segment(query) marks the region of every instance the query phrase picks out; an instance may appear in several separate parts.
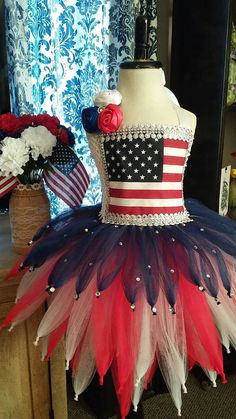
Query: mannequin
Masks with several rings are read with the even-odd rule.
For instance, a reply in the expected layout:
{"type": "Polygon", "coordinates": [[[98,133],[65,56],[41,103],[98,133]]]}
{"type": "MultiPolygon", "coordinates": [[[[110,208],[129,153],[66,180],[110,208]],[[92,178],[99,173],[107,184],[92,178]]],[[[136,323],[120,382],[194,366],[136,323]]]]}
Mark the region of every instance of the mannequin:
{"type": "MultiPolygon", "coordinates": [[[[121,108],[124,113],[124,125],[141,124],[180,125],[176,111],[176,107],[166,94],[166,90],[163,84],[163,72],[162,68],[144,68],[130,69],[120,68],[117,90],[122,94],[122,99],[121,108]]],[[[191,129],[194,133],[196,125],[196,116],[192,113],[183,109],[181,111],[186,124],[186,128],[191,129]]]]}

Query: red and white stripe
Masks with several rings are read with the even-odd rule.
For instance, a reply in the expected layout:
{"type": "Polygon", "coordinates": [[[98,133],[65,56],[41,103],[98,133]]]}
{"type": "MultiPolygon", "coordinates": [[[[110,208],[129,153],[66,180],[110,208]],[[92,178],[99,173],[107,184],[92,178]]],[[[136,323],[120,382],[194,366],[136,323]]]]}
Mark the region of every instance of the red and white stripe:
{"type": "Polygon", "coordinates": [[[169,213],[170,214],[184,211],[182,184],[188,146],[188,141],[180,140],[164,139],[164,146],[163,171],[163,177],[162,182],[109,182],[109,212],[119,214],[133,215],[169,213]]]}
{"type": "Polygon", "coordinates": [[[0,198],[1,198],[7,193],[13,189],[14,189],[17,184],[19,183],[16,177],[12,176],[0,176],[0,198]]]}
{"type": "Polygon", "coordinates": [[[50,189],[69,206],[72,208],[78,205],[81,205],[84,196],[87,190],[89,183],[89,178],[86,170],[80,160],[73,170],[69,175],[65,175],[49,162],[50,168],[52,170],[44,170],[44,177],[45,181],[50,189]]]}

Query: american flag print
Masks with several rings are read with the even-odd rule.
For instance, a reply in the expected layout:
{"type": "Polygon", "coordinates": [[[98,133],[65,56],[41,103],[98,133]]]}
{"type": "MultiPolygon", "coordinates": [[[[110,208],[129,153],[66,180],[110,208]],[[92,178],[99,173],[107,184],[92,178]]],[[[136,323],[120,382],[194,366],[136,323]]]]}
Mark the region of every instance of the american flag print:
{"type": "Polygon", "coordinates": [[[44,178],[49,188],[69,206],[72,208],[81,205],[85,194],[89,185],[89,177],[83,164],[76,155],[73,150],[58,142],[50,159],[48,162],[48,166],[47,170],[44,170],[44,178]]]}
{"type": "Polygon", "coordinates": [[[19,183],[16,177],[12,176],[0,176],[0,198],[1,198],[6,194],[16,187],[17,184],[19,183]]]}
{"type": "Polygon", "coordinates": [[[140,215],[145,214],[171,214],[184,211],[182,183],[188,147],[188,142],[184,140],[168,139],[158,136],[152,138],[150,134],[150,138],[133,138],[133,136],[125,140],[110,140],[104,142],[104,148],[109,184],[109,205],[108,210],[110,213],[121,214],[140,215]]]}

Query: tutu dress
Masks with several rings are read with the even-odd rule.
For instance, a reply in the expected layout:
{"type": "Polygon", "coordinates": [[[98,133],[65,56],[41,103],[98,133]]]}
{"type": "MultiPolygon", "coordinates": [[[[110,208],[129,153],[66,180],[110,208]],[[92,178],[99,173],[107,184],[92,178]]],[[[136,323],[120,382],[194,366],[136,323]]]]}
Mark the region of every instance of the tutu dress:
{"type": "Polygon", "coordinates": [[[231,344],[236,347],[236,303],[233,295],[236,282],[236,223],[225,217],[220,216],[193,199],[183,200],[183,176],[193,139],[193,132],[185,127],[184,121],[179,110],[179,126],[142,125],[121,127],[114,133],[90,134],[89,144],[101,178],[103,195],[102,205],[78,208],[64,213],[42,228],[34,237],[33,244],[28,253],[9,274],[14,275],[19,268],[24,274],[18,289],[16,303],[1,326],[15,326],[27,318],[46,301],[51,301],[38,329],[36,343],[42,343],[43,358],[47,360],[60,339],[65,336],[65,356],[67,367],[72,366],[75,398],[84,391],[97,371],[102,385],[106,371],[111,370],[122,418],[128,414],[132,402],[135,411],[143,391],[151,380],[155,371],[159,367],[178,411],[181,416],[181,394],[186,391],[186,382],[188,371],[195,363],[201,366],[214,385],[218,374],[225,383],[222,354],[222,343],[229,353],[231,344]]]}

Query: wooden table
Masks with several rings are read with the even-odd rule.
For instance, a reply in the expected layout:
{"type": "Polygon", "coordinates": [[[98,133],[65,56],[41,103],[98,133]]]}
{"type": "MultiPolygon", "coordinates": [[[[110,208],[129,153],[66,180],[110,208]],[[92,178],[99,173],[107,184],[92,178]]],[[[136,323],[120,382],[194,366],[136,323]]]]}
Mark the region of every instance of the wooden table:
{"type": "MultiPolygon", "coordinates": [[[[45,310],[42,306],[29,320],[18,326],[10,333],[5,329],[0,332],[0,419],[68,419],[67,408],[66,381],[63,341],[58,347],[49,362],[41,362],[40,348],[34,346],[33,342],[35,338],[37,327],[45,310]]],[[[14,303],[17,285],[17,280],[11,280],[3,284],[2,280],[9,269],[19,256],[14,253],[11,248],[10,231],[9,220],[7,215],[0,215],[0,323],[14,303]]]]}

